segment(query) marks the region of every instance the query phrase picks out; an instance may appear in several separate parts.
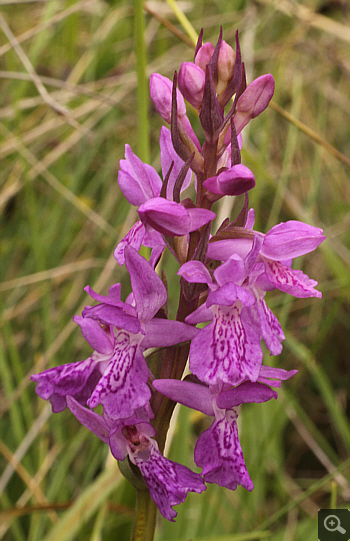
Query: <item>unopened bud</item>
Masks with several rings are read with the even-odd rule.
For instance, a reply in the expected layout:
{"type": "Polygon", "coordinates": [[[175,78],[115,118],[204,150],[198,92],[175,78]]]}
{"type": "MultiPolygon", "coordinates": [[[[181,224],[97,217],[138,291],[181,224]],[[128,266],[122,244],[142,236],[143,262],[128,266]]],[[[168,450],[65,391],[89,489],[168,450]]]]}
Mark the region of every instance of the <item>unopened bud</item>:
{"type": "Polygon", "coordinates": [[[275,85],[273,77],[271,74],[266,74],[254,80],[245,90],[238,100],[236,108],[236,113],[234,119],[237,134],[239,134],[249,121],[257,116],[266,109],[273,95],[275,85]]]}
{"type": "Polygon", "coordinates": [[[192,62],[185,62],[180,66],[178,81],[179,89],[184,97],[192,106],[198,110],[201,110],[205,81],[205,74],[201,68],[192,62]]]}
{"type": "MultiPolygon", "coordinates": [[[[167,123],[171,124],[172,96],[172,90],[173,84],[171,80],[157,73],[153,73],[150,78],[150,95],[157,111],[167,123]]],[[[178,118],[186,114],[186,106],[183,97],[177,88],[177,108],[178,118]]]]}
{"type": "Polygon", "coordinates": [[[226,87],[228,83],[232,78],[234,72],[236,55],[235,52],[230,45],[229,45],[223,40],[221,44],[219,53],[218,62],[218,75],[217,94],[221,94],[221,93],[226,87]]]}
{"type": "Polygon", "coordinates": [[[207,64],[208,64],[213,54],[214,50],[214,46],[209,42],[207,42],[199,49],[197,54],[195,58],[195,64],[199,66],[203,71],[205,74],[207,64]]]}

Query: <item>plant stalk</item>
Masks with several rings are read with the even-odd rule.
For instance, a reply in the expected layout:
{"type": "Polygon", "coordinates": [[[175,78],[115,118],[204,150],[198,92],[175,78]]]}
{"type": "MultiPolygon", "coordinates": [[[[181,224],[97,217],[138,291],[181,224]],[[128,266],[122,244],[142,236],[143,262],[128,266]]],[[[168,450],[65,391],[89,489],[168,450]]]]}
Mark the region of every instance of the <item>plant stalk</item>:
{"type": "Polygon", "coordinates": [[[131,541],[153,541],[155,532],[157,508],[150,495],[149,490],[137,490],[135,513],[133,528],[131,537],[131,541]]]}

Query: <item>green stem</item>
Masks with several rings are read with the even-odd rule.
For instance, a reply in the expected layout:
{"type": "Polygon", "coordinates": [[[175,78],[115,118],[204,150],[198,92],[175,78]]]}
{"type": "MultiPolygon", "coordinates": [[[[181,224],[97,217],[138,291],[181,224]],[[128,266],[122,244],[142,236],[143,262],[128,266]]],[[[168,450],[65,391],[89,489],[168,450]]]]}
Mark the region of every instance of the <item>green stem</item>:
{"type": "Polygon", "coordinates": [[[150,155],[149,124],[148,109],[149,98],[148,83],[146,72],[146,58],[145,29],[145,25],[143,5],[143,0],[134,0],[134,36],[135,42],[136,64],[137,79],[138,83],[137,88],[138,112],[138,155],[143,162],[149,163],[150,155]]]}
{"type": "Polygon", "coordinates": [[[131,537],[131,541],[153,541],[155,531],[157,507],[151,498],[148,490],[137,490],[135,516],[133,528],[131,537]]]}

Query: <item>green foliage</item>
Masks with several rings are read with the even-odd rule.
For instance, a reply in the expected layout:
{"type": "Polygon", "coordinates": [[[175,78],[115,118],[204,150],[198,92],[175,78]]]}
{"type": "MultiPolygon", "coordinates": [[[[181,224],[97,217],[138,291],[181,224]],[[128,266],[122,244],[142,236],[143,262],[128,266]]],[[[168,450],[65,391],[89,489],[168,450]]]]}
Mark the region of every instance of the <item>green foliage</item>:
{"type": "MultiPolygon", "coordinates": [[[[136,213],[123,198],[117,184],[118,161],[123,157],[125,143],[147,149],[149,135],[151,162],[157,169],[161,165],[157,143],[162,122],[149,103],[149,130],[138,118],[136,57],[145,53],[134,49],[133,3],[125,1],[64,1],[2,5],[2,15],[55,103],[68,107],[67,117],[60,115],[45,103],[14,49],[1,31],[0,158],[1,265],[0,430],[0,538],[8,541],[127,540],[130,535],[136,491],[121,476],[105,445],[83,428],[68,412],[51,416],[47,405],[36,396],[29,375],[55,365],[85,359],[90,352],[71,318],[88,302],[82,287],[89,284],[104,294],[112,283],[121,281],[125,295],[129,281],[110,255],[136,219],[136,213]]],[[[239,429],[247,466],[256,488],[250,494],[240,487],[234,493],[211,484],[203,495],[191,494],[179,508],[176,524],[159,518],[156,541],[236,541],[265,539],[302,541],[316,538],[318,507],[348,506],[350,430],[348,408],[350,329],[349,304],[349,206],[348,169],[343,162],[271,108],[244,129],[243,162],[254,171],[258,184],[250,199],[257,212],[257,228],[265,231],[275,223],[295,218],[323,228],[328,239],[317,251],[299,261],[300,268],[319,281],[323,299],[294,299],[278,292],[269,294],[269,304],[282,322],[287,336],[282,356],[264,360],[287,369],[298,368],[299,374],[284,385],[277,402],[243,406],[239,429]]],[[[276,80],[275,102],[345,155],[349,134],[346,65],[347,43],[343,33],[350,11],[340,3],[321,17],[316,10],[310,24],[301,11],[281,12],[277,1],[201,1],[179,5],[197,33],[203,25],[206,41],[216,41],[220,24],[224,27],[224,40],[233,44],[235,31],[238,27],[249,81],[264,73],[272,73],[276,80]]],[[[153,70],[170,77],[182,60],[190,60],[193,51],[148,14],[144,15],[148,77],[153,70]]],[[[170,431],[169,457],[193,468],[193,450],[198,435],[209,426],[205,417],[181,407],[170,431]]],[[[176,267],[169,256],[162,263],[169,285],[169,314],[174,317],[177,289],[176,267]]],[[[157,12],[185,32],[168,3],[158,2],[157,12]]],[[[240,199],[233,204],[232,216],[238,213],[240,199]]],[[[315,11],[319,2],[307,2],[315,11]]]]}

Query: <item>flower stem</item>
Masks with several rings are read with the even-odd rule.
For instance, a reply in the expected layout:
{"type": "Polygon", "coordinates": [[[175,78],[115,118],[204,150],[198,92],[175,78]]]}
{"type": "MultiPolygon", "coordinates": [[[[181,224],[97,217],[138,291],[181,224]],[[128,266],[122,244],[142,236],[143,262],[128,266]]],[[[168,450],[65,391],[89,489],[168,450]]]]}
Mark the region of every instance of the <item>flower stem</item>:
{"type": "Polygon", "coordinates": [[[157,508],[155,504],[151,498],[148,490],[137,490],[135,513],[133,528],[131,537],[131,541],[153,541],[155,532],[157,508]]]}

